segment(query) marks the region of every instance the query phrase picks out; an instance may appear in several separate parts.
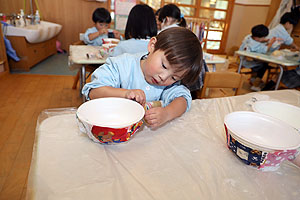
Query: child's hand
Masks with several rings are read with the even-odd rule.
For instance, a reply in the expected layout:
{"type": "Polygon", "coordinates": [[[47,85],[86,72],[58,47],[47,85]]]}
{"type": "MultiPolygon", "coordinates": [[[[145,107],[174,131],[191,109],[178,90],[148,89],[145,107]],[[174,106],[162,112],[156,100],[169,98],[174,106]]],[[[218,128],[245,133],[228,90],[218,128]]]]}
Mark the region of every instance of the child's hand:
{"type": "Polygon", "coordinates": [[[131,89],[133,90],[128,90],[128,92],[126,92],[125,97],[125,98],[129,99],[134,100],[139,103],[143,106],[145,105],[146,101],[146,97],[144,91],[139,89],[131,89]]]}
{"type": "Polygon", "coordinates": [[[276,37],[274,37],[269,40],[269,44],[272,44],[276,41],[276,37]]]}
{"type": "Polygon", "coordinates": [[[98,31],[99,35],[99,36],[104,34],[108,34],[108,29],[104,28],[103,28],[98,31]]]}
{"type": "Polygon", "coordinates": [[[168,121],[168,112],[165,111],[163,107],[155,107],[146,111],[144,118],[149,126],[153,128],[156,128],[162,125],[168,121]]]}
{"type": "Polygon", "coordinates": [[[120,38],[121,34],[121,33],[116,30],[113,30],[114,35],[116,39],[120,39],[121,41],[121,36],[120,38]]]}

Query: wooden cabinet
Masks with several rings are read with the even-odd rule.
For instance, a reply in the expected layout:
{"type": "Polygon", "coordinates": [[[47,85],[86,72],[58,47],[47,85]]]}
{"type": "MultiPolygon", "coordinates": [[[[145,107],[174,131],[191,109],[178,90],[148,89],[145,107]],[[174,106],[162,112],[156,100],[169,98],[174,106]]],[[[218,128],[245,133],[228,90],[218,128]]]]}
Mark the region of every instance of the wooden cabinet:
{"type": "Polygon", "coordinates": [[[13,47],[16,51],[18,56],[20,57],[20,61],[16,62],[10,58],[9,62],[10,70],[29,71],[31,67],[43,60],[49,56],[55,54],[56,52],[56,43],[57,37],[55,37],[49,40],[39,43],[28,43],[25,38],[26,37],[7,36],[7,37],[10,41],[13,47]]]}
{"type": "Polygon", "coordinates": [[[6,50],[4,42],[2,30],[1,25],[0,27],[0,76],[5,74],[9,72],[9,68],[7,59],[6,50]]]}

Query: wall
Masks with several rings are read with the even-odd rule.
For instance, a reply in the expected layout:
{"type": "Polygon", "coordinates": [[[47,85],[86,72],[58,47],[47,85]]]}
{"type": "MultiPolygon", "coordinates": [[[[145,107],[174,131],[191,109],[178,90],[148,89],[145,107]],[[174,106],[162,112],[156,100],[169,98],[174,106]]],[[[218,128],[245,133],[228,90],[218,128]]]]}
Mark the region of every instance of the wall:
{"type": "MultiPolygon", "coordinates": [[[[42,15],[42,20],[48,21],[60,24],[63,26],[62,30],[59,35],[58,39],[62,44],[62,48],[68,51],[69,49],[69,45],[79,40],[79,33],[82,33],[86,31],[86,29],[93,26],[92,14],[95,9],[99,7],[103,7],[108,8],[108,2],[94,2],[86,0],[38,0],[38,4],[42,15]]],[[[19,13],[19,11],[23,6],[23,0],[0,0],[0,13],[10,14],[13,13],[19,13]]],[[[26,0],[26,9],[25,14],[29,14],[30,11],[29,6],[29,0],[26,0]]],[[[36,0],[32,0],[34,4],[35,1],[36,0]]]]}
{"type": "Polygon", "coordinates": [[[261,24],[265,24],[267,17],[269,9],[269,5],[254,5],[240,4],[236,3],[234,6],[231,22],[227,40],[227,44],[226,47],[225,52],[230,52],[231,47],[238,47],[241,45],[242,41],[246,35],[250,34],[251,30],[251,29],[254,25],[261,24]]]}

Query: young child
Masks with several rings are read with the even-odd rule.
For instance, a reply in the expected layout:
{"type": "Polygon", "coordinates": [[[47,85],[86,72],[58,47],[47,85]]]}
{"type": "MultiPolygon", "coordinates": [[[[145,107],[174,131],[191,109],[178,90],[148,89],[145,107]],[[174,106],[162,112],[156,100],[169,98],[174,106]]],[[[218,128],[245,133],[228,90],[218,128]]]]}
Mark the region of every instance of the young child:
{"type": "MultiPolygon", "coordinates": [[[[93,12],[92,19],[95,24],[95,26],[87,30],[84,35],[84,40],[85,44],[95,46],[100,46],[103,44],[102,39],[104,38],[108,38],[108,31],[109,25],[111,22],[111,17],[109,11],[104,8],[98,8],[93,12]]],[[[113,32],[115,38],[120,39],[120,34],[118,31],[114,30],[113,32]]]]}
{"type": "Polygon", "coordinates": [[[159,18],[159,13],[161,9],[160,7],[155,13],[155,15],[157,26],[157,31],[160,31],[161,29],[161,23],[158,18],[159,18]]]}
{"type": "MultiPolygon", "coordinates": [[[[244,39],[241,45],[239,50],[249,51],[251,52],[262,53],[264,54],[268,52],[274,42],[275,42],[276,38],[273,38],[269,40],[265,38],[268,36],[269,31],[267,27],[265,25],[261,24],[253,27],[251,31],[251,35],[247,35],[244,39]]],[[[251,82],[253,83],[251,90],[256,91],[260,91],[262,86],[262,79],[267,68],[268,68],[268,64],[263,62],[254,60],[252,61],[244,60],[243,62],[243,66],[247,68],[251,68],[252,72],[251,82]]]]}
{"type": "Polygon", "coordinates": [[[116,56],[120,55],[124,53],[130,53],[147,52],[147,46],[149,42],[151,37],[157,36],[157,27],[154,13],[151,7],[145,4],[138,4],[133,7],[130,12],[128,18],[125,30],[125,40],[119,42],[119,43],[113,50],[110,54],[110,56],[116,56]]]}
{"type": "Polygon", "coordinates": [[[298,21],[298,19],[290,12],[288,12],[283,15],[280,20],[280,24],[277,25],[277,26],[270,30],[270,32],[267,38],[269,38],[270,39],[275,37],[277,40],[279,44],[280,45],[278,45],[271,47],[270,51],[272,51],[272,52],[280,48],[281,44],[284,44],[292,47],[293,49],[298,50],[299,50],[299,48],[294,42],[292,37],[290,36],[289,31],[293,30],[293,26],[297,25],[298,21]]]}
{"type": "Polygon", "coordinates": [[[158,18],[161,23],[161,30],[164,30],[168,28],[175,27],[185,27],[187,26],[186,21],[181,13],[180,9],[174,4],[167,4],[160,9],[158,18]]]}
{"type": "Polygon", "coordinates": [[[162,100],[164,107],[155,107],[146,111],[144,118],[151,127],[158,127],[171,120],[182,115],[184,112],[188,111],[191,105],[191,96],[189,91],[183,84],[188,85],[193,83],[198,77],[201,70],[202,58],[202,51],[200,43],[194,33],[187,29],[178,27],[180,28],[171,28],[161,32],[157,37],[152,37],[148,45],[148,54],[143,53],[131,54],[126,53],[116,57],[109,57],[106,63],[97,69],[92,76],[92,82],[86,84],[82,91],[87,99],[92,99],[106,97],[120,97],[134,100],[143,105],[147,102],[162,100]]]}

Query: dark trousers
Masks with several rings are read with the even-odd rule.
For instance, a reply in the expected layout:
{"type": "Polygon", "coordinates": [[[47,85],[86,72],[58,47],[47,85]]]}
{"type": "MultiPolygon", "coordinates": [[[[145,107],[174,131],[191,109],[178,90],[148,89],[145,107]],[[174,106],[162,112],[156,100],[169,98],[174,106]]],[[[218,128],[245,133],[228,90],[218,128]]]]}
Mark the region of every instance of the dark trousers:
{"type": "Polygon", "coordinates": [[[261,65],[253,67],[254,68],[250,68],[252,69],[252,73],[255,74],[253,75],[262,79],[264,75],[266,70],[269,68],[268,63],[262,63],[261,65]]]}

